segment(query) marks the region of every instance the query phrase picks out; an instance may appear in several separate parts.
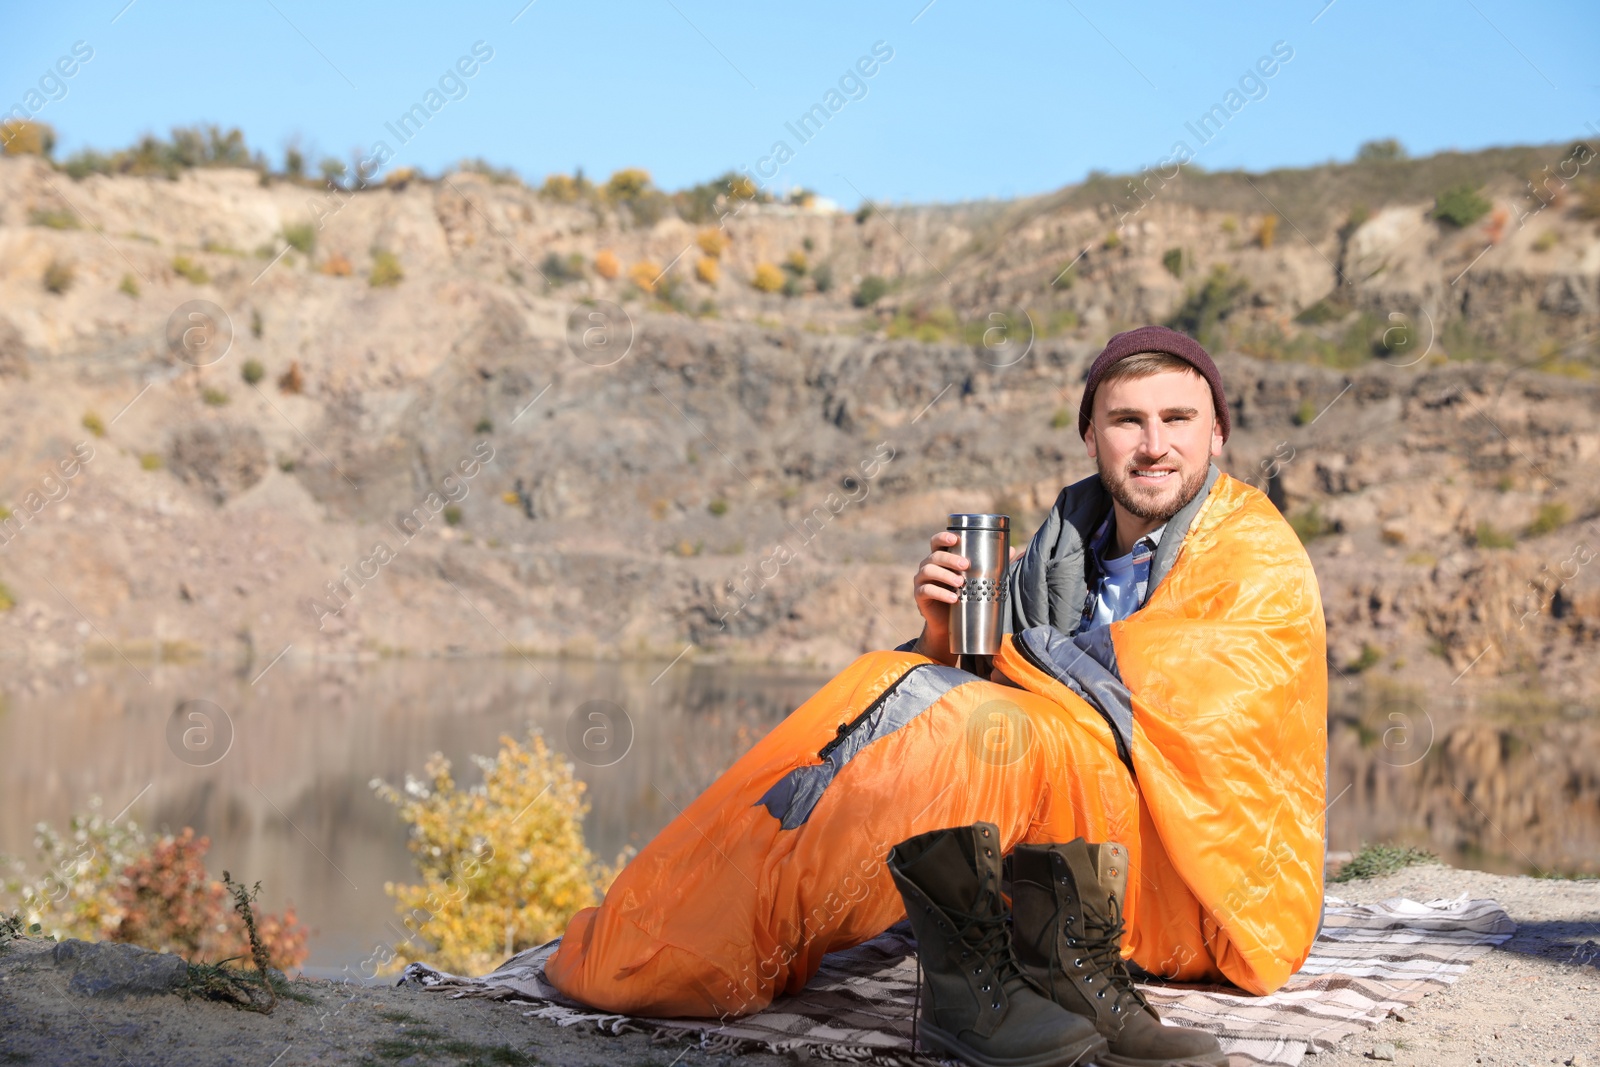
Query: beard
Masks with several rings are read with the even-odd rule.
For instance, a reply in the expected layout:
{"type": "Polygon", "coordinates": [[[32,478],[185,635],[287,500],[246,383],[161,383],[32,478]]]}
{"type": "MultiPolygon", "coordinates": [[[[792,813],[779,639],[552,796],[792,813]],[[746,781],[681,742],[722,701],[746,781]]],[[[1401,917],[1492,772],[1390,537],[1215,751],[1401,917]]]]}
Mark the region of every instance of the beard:
{"type": "Polygon", "coordinates": [[[1102,483],[1115,501],[1136,518],[1147,521],[1164,523],[1194,499],[1203,487],[1209,471],[1209,463],[1187,473],[1179,470],[1156,485],[1143,485],[1131,475],[1132,467],[1146,464],[1131,464],[1127,467],[1111,470],[1103,459],[1097,459],[1097,467],[1102,483]]]}

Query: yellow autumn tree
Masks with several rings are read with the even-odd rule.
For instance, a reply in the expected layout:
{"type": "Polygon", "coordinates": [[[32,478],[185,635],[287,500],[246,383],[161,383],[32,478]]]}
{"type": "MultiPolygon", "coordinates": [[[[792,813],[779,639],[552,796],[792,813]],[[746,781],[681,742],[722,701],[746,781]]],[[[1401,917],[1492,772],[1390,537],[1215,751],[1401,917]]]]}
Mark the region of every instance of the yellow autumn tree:
{"type": "Polygon", "coordinates": [[[602,249],[594,256],[594,267],[597,274],[608,280],[616,279],[620,272],[620,262],[617,256],[608,249],[602,249]]]}
{"type": "Polygon", "coordinates": [[[753,287],[763,292],[770,293],[779,291],[783,287],[784,277],[782,271],[776,266],[770,263],[764,262],[757,265],[752,281],[753,287]]]}
{"type": "Polygon", "coordinates": [[[719,268],[718,260],[709,256],[704,256],[696,262],[695,271],[697,279],[705,284],[714,286],[718,282],[719,268]]]}
{"type": "Polygon", "coordinates": [[[662,274],[662,269],[660,265],[650,260],[641,260],[633,265],[629,271],[629,279],[640,289],[647,293],[654,293],[662,274]]]}
{"type": "Polygon", "coordinates": [[[410,827],[409,846],[422,879],[421,884],[385,884],[411,940],[394,945],[390,970],[419,959],[453,973],[484,974],[518,951],[541,944],[560,934],[573,913],[597,903],[618,869],[599,865],[585,843],[581,821],[589,809],[571,764],[554,755],[536,731],[525,746],[504,735],[496,758],[474,757],[485,775],[483,785],[461,789],[452,776],[450,761],[436,753],[425,764],[425,781],[407,777],[403,790],[374,779],[373,790],[398,808],[399,817],[410,827]]]}
{"type": "Polygon", "coordinates": [[[705,255],[714,259],[719,258],[726,249],[728,240],[724,232],[717,228],[713,227],[702,229],[697,235],[696,242],[699,248],[705,255]]]}

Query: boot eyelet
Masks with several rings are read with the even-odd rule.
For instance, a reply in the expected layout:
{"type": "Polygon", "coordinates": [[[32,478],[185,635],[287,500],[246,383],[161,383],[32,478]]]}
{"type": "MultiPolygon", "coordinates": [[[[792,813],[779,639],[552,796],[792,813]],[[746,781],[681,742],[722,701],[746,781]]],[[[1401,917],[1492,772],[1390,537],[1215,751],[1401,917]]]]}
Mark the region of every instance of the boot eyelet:
{"type": "Polygon", "coordinates": [[[1097,999],[1104,999],[1106,993],[1105,989],[1101,989],[1096,993],[1097,999]]]}
{"type": "Polygon", "coordinates": [[[986,847],[985,850],[985,856],[989,858],[993,858],[993,854],[992,850],[986,847]]]}
{"type": "Polygon", "coordinates": [[[1120,1004],[1114,1004],[1111,1009],[1113,1014],[1117,1014],[1121,1012],[1120,1004]]]}
{"type": "Polygon", "coordinates": [[[1081,969],[1084,965],[1084,960],[1080,957],[1074,959],[1073,962],[1074,967],[1081,969]]]}
{"type": "Polygon", "coordinates": [[[986,838],[990,836],[988,828],[981,828],[980,831],[981,835],[986,838]]]}
{"type": "Polygon", "coordinates": [[[988,992],[992,991],[992,986],[988,983],[986,983],[980,987],[981,991],[988,992]]]}

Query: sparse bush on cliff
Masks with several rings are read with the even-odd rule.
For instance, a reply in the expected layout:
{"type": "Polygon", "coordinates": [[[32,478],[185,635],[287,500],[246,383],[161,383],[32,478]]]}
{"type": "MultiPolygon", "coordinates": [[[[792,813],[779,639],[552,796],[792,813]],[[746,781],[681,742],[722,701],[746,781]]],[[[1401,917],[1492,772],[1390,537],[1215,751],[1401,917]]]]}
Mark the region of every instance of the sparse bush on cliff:
{"type": "Polygon", "coordinates": [[[770,263],[765,262],[757,264],[751,283],[754,288],[765,293],[774,293],[782,289],[785,280],[783,272],[777,267],[770,263]]]}
{"type": "Polygon", "coordinates": [[[811,273],[812,282],[818,293],[828,293],[834,286],[834,273],[832,265],[828,263],[823,263],[814,269],[811,273]]]}
{"type": "Polygon", "coordinates": [[[661,278],[663,268],[657,263],[650,260],[642,260],[633,264],[628,273],[629,280],[645,293],[654,293],[661,278]]]}
{"type": "Polygon", "coordinates": [[[540,195],[548,199],[563,203],[573,203],[582,198],[593,194],[593,185],[580,173],[575,176],[560,174],[553,174],[548,176],[540,189],[540,195]]]}
{"type": "Polygon", "coordinates": [[[103,437],[106,431],[106,427],[102,418],[97,412],[91,410],[84,413],[81,422],[81,426],[97,438],[103,437]]]}
{"type": "Polygon", "coordinates": [[[1356,157],[1357,163],[1378,163],[1399,161],[1407,158],[1407,152],[1401,143],[1395,138],[1369,140],[1359,147],[1356,157]]]}
{"type": "Polygon", "coordinates": [[[717,259],[707,256],[703,256],[696,262],[695,271],[698,280],[708,285],[715,285],[719,277],[719,265],[717,259]]]}
{"type": "Polygon", "coordinates": [[[621,269],[620,261],[616,255],[608,249],[602,249],[594,256],[594,268],[598,275],[608,280],[614,280],[619,276],[621,269]]]}
{"type": "Polygon", "coordinates": [[[1269,249],[1274,245],[1278,219],[1277,215],[1267,215],[1262,221],[1257,231],[1256,242],[1263,250],[1269,249]]]}
{"type": "Polygon", "coordinates": [[[292,248],[304,255],[309,256],[314,252],[316,241],[316,228],[311,222],[284,226],[281,234],[286,243],[292,248]]]}
{"type": "Polygon", "coordinates": [[[852,295],[852,304],[860,309],[872,306],[888,292],[889,284],[885,279],[877,275],[868,275],[862,279],[852,295]]]}
{"type": "Polygon", "coordinates": [[[0,124],[0,153],[13,156],[24,155],[51,156],[55,145],[55,132],[51,126],[26,120],[11,120],[0,124]]]}
{"type": "Polygon", "coordinates": [[[616,870],[599,865],[585,844],[581,822],[589,807],[582,797],[586,786],[574,777],[572,766],[551,752],[540,735],[532,733],[526,746],[504,735],[496,758],[474,758],[485,777],[482,785],[462,789],[452,776],[450,762],[437,753],[426,762],[423,781],[408,776],[402,790],[375,779],[371,785],[380,797],[395,805],[410,834],[409,846],[421,876],[420,884],[385,884],[385,891],[395,900],[400,921],[412,938],[395,946],[394,969],[419,958],[458,974],[483,974],[511,954],[559,935],[574,912],[597,903],[616,870]]]}
{"type": "Polygon", "coordinates": [[[1183,273],[1184,257],[1182,249],[1176,247],[1166,250],[1162,255],[1162,266],[1175,278],[1181,278],[1183,273]]]}
{"type": "Polygon", "coordinates": [[[262,157],[252,157],[241,131],[235,127],[224,132],[218,125],[173,128],[169,141],[146,135],[133,147],[106,154],[93,149],[86,149],[71,156],[59,168],[76,180],[91,174],[127,174],[139,176],[163,175],[174,180],[185,169],[204,167],[242,167],[265,171],[266,165],[262,157]]]}
{"type": "Polygon", "coordinates": [[[1492,206],[1491,202],[1480,195],[1477,188],[1470,184],[1458,184],[1438,194],[1432,214],[1433,218],[1454,227],[1463,228],[1472,224],[1489,212],[1492,206]]]}
{"type": "Polygon", "coordinates": [[[700,230],[696,238],[696,244],[705,255],[714,259],[720,257],[726,249],[728,242],[727,235],[721,230],[714,227],[700,230]]]}
{"type": "Polygon", "coordinates": [[[581,253],[573,252],[564,257],[552,250],[542,260],[539,269],[547,282],[553,287],[558,287],[569,282],[580,280],[584,275],[584,262],[581,253]]]}
{"type": "Polygon", "coordinates": [[[140,297],[140,288],[136,279],[132,273],[124,273],[118,287],[118,291],[123,293],[131,297],[136,298],[140,297]]]}
{"type": "Polygon", "coordinates": [[[42,284],[47,291],[57,295],[64,294],[72,285],[75,279],[75,271],[72,265],[53,258],[47,265],[42,277],[42,284]]]}
{"type": "Polygon", "coordinates": [[[290,366],[279,378],[277,384],[280,392],[292,395],[297,395],[303,392],[304,384],[304,377],[299,364],[297,360],[291,362],[290,366]]]}
{"type": "Polygon", "coordinates": [[[1559,501],[1540,505],[1535,516],[1525,530],[1525,536],[1537,537],[1554,531],[1571,521],[1571,510],[1565,503],[1559,501]]]}
{"type": "Polygon", "coordinates": [[[320,273],[332,277],[348,277],[352,275],[354,268],[349,258],[339,253],[333,253],[324,259],[318,268],[320,273]]]}
{"type": "Polygon", "coordinates": [[[368,278],[369,284],[373,287],[390,287],[398,285],[405,277],[398,257],[391,252],[381,250],[373,253],[373,264],[368,278]]]}
{"type": "Polygon", "coordinates": [[[241,377],[248,385],[255,386],[262,380],[265,374],[264,366],[259,360],[252,358],[246,360],[241,367],[241,377]]]}
{"type": "Polygon", "coordinates": [[[29,224],[60,230],[71,230],[81,228],[81,223],[75,212],[67,209],[40,209],[29,212],[29,224]]]}
{"type": "Polygon", "coordinates": [[[196,262],[186,255],[179,255],[172,260],[171,267],[175,273],[194,284],[207,284],[210,280],[209,272],[202,265],[196,262]]]}
{"type": "Polygon", "coordinates": [[[1204,344],[1214,343],[1217,326],[1239,307],[1248,291],[1248,284],[1244,279],[1236,277],[1225,266],[1217,265],[1201,286],[1192,291],[1168,323],[1169,327],[1182,331],[1204,344]]]}

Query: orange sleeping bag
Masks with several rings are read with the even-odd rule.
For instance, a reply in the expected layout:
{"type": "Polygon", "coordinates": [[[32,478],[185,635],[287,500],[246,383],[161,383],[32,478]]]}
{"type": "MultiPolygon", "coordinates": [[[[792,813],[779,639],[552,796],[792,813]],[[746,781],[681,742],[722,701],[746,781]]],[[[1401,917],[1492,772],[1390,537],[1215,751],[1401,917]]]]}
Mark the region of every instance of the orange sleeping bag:
{"type": "Polygon", "coordinates": [[[1222,475],[1194,516],[1174,565],[1139,611],[1108,628],[1132,726],[1085,697],[1071,661],[1085,653],[1061,632],[1044,625],[1008,635],[995,664],[1016,686],[994,683],[907,652],[869,652],[844,670],[733,765],[625,867],[599,906],[576,914],[545,973],[565,994],[605,1010],[657,1016],[727,1017],[761,1009],[777,995],[801,990],[827,953],[869,940],[905,915],[883,861],[892,845],[927,830],[987,821],[998,825],[1005,850],[1023,842],[1118,841],[1131,853],[1124,953],[1146,970],[1180,980],[1227,980],[1254,994],[1274,991],[1305,961],[1321,915],[1324,836],[1326,675],[1322,611],[1311,566],[1293,532],[1259,491],[1222,475]]]}

